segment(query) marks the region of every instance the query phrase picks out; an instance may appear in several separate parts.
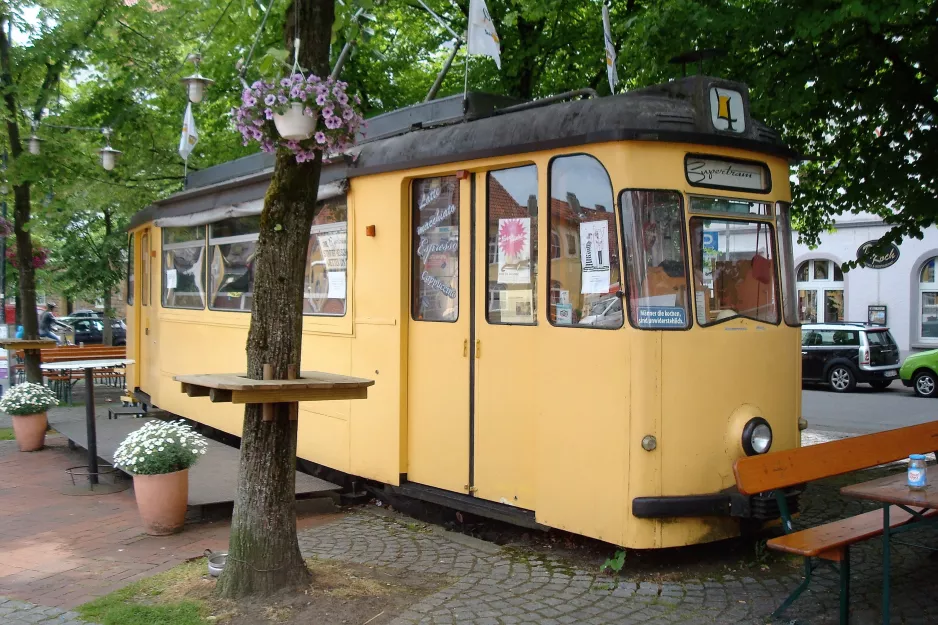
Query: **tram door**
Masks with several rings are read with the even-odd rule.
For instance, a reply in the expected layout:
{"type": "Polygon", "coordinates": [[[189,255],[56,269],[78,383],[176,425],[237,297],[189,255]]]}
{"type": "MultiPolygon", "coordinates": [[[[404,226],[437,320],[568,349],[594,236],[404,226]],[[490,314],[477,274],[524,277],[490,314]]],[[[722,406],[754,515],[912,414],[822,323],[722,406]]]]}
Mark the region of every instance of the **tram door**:
{"type": "Polygon", "coordinates": [[[139,246],[141,274],[139,302],[140,315],[138,324],[139,358],[138,367],[139,373],[139,383],[142,390],[152,396],[157,393],[159,370],[157,359],[158,354],[156,345],[155,324],[157,312],[157,303],[153,298],[154,243],[152,239],[153,234],[150,229],[146,229],[141,232],[139,246]]]}
{"type": "Polygon", "coordinates": [[[535,402],[536,368],[530,365],[535,356],[537,323],[546,324],[546,311],[539,310],[537,293],[538,177],[537,166],[529,165],[476,174],[475,212],[475,312],[474,316],[473,429],[471,473],[470,480],[476,497],[528,509],[535,509],[535,402]]]}
{"type": "Polygon", "coordinates": [[[470,295],[471,209],[469,181],[459,181],[455,175],[413,180],[411,187],[410,211],[411,237],[411,276],[408,333],[408,416],[407,475],[409,481],[457,492],[467,493],[469,482],[470,360],[474,352],[470,337],[471,299],[470,295]]]}

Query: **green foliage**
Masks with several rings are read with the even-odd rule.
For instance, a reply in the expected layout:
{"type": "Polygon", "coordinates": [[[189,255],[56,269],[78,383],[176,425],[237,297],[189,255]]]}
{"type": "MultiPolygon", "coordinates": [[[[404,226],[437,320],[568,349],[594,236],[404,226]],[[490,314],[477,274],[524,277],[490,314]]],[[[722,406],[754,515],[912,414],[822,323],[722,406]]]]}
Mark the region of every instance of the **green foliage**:
{"type": "Polygon", "coordinates": [[[5,441],[14,440],[15,436],[14,437],[14,432],[12,428],[0,428],[0,441],[5,441]]]}
{"type": "Polygon", "coordinates": [[[626,556],[626,552],[623,550],[617,550],[614,557],[606,560],[600,569],[600,573],[608,569],[617,575],[621,572],[624,567],[626,556]]]}

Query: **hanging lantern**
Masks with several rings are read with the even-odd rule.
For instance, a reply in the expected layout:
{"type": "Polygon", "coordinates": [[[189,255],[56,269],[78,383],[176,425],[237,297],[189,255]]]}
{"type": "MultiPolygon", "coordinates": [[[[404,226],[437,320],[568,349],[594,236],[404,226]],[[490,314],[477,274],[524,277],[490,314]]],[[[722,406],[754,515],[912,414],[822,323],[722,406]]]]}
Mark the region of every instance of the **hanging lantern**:
{"type": "Polygon", "coordinates": [[[188,60],[192,61],[195,67],[195,73],[191,75],[181,79],[182,84],[186,85],[188,94],[188,98],[190,102],[195,103],[201,102],[204,96],[205,88],[211,85],[214,81],[203,76],[199,72],[199,64],[201,60],[201,55],[197,53],[189,54],[188,60]]]}
{"type": "Polygon", "coordinates": [[[33,155],[39,155],[41,151],[41,143],[43,140],[39,137],[34,134],[29,138],[28,149],[29,153],[33,155]]]}
{"type": "Polygon", "coordinates": [[[109,144],[99,150],[102,165],[105,170],[110,171],[114,169],[116,165],[116,159],[122,152],[113,148],[109,144]]]}

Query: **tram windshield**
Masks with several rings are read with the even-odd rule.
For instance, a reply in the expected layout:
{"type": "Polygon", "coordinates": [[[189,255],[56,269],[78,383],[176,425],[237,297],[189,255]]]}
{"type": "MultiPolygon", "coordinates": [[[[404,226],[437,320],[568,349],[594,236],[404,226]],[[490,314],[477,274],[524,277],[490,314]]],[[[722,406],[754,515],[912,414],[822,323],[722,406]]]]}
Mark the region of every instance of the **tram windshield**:
{"type": "Polygon", "coordinates": [[[779,322],[779,311],[776,299],[778,277],[775,259],[774,233],[770,224],[763,222],[716,219],[694,217],[691,221],[691,239],[697,321],[702,327],[738,317],[743,317],[774,324],[779,322]]]}

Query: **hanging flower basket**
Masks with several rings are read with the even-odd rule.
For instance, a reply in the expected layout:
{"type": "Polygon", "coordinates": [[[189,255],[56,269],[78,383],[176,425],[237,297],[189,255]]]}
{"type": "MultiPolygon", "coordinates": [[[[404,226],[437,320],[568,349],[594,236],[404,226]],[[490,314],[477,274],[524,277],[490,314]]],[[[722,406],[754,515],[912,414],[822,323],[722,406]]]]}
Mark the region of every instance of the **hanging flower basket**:
{"type": "Polygon", "coordinates": [[[0,238],[4,238],[8,237],[12,235],[14,231],[14,227],[12,222],[5,218],[0,217],[0,238]]]}
{"type": "Polygon", "coordinates": [[[347,83],[328,78],[324,80],[314,75],[306,76],[299,73],[276,82],[257,81],[242,93],[242,105],[231,110],[235,124],[243,138],[244,146],[256,141],[264,152],[274,152],[279,147],[291,151],[299,162],[311,160],[317,150],[327,152],[344,151],[352,145],[360,129],[364,127],[364,120],[355,108],[361,102],[356,95],[352,102],[346,92],[347,83]]]}
{"type": "MultiPolygon", "coordinates": [[[[35,269],[40,269],[44,267],[48,260],[49,250],[43,247],[34,244],[33,249],[33,256],[30,264],[35,269]]],[[[6,257],[14,268],[19,269],[17,253],[17,250],[15,246],[9,246],[6,251],[6,257]]]]}

